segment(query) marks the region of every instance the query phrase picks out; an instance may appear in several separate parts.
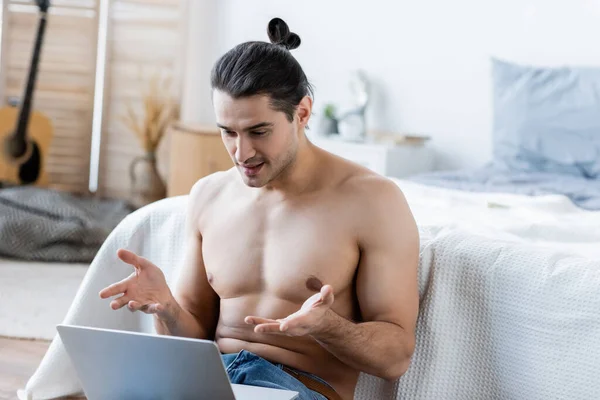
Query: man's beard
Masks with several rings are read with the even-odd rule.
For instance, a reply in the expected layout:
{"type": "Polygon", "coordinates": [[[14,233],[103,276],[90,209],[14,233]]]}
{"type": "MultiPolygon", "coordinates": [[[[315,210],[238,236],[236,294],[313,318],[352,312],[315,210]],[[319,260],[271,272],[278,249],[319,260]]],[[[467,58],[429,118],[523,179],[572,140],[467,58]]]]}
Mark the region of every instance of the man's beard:
{"type": "MultiPolygon", "coordinates": [[[[253,182],[253,177],[245,177],[249,185],[255,187],[262,187],[285,175],[289,170],[291,166],[295,160],[296,156],[294,149],[290,149],[290,150],[280,162],[277,162],[277,168],[274,169],[272,168],[274,164],[265,160],[262,168],[266,171],[259,171],[259,180],[261,172],[270,172],[269,177],[262,178],[260,182],[253,182]]],[[[243,170],[239,172],[243,174],[243,170]]]]}

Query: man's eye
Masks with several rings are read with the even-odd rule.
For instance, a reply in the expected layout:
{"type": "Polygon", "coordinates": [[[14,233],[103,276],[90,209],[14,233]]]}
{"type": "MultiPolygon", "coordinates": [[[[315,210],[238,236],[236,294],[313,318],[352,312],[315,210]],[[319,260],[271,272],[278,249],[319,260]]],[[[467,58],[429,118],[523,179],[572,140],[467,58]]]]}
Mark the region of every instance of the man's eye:
{"type": "Polygon", "coordinates": [[[252,134],[258,136],[266,135],[267,133],[267,131],[253,131],[252,134]]]}

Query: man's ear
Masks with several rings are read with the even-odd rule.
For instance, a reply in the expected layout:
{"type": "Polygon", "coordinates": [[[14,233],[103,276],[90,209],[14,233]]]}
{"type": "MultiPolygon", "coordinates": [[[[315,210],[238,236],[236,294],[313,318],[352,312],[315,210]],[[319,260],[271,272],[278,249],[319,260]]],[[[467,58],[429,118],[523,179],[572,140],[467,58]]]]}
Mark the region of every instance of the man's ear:
{"type": "Polygon", "coordinates": [[[298,105],[296,109],[296,114],[299,125],[303,128],[307,125],[311,115],[313,102],[309,96],[305,96],[298,105]]]}

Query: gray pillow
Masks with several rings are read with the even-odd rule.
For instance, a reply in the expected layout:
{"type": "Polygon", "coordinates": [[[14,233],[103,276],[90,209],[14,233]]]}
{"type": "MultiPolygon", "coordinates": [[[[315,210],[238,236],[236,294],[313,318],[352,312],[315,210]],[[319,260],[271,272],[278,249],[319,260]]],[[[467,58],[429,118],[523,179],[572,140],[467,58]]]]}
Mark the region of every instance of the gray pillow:
{"type": "Polygon", "coordinates": [[[572,67],[537,67],[520,65],[492,58],[494,109],[493,148],[494,162],[510,170],[540,172],[538,171],[575,175],[593,179],[600,179],[600,68],[572,67]]]}

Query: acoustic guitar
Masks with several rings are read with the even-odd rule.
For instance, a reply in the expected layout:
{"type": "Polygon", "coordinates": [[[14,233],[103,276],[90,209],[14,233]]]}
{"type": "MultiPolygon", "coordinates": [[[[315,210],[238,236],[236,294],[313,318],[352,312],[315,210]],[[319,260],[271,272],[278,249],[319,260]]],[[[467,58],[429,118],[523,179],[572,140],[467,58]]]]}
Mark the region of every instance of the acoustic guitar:
{"type": "Polygon", "coordinates": [[[53,136],[53,128],[50,120],[40,112],[32,111],[32,100],[36,79],[40,55],[47,17],[50,4],[49,0],[36,0],[40,13],[39,23],[26,86],[20,108],[8,106],[0,109],[0,184],[8,186],[13,185],[24,185],[47,186],[48,179],[45,167],[45,161],[53,136]]]}

